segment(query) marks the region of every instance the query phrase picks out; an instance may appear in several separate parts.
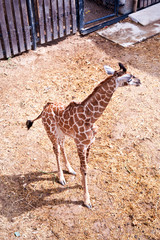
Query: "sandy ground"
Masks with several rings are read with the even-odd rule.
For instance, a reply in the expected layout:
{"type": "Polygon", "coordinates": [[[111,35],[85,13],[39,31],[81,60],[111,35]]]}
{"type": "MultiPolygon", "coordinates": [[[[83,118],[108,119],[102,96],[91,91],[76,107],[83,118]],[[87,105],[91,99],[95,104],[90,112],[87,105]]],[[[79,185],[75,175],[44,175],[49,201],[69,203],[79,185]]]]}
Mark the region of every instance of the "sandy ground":
{"type": "Polygon", "coordinates": [[[71,36],[50,46],[40,47],[35,52],[31,51],[15,58],[0,62],[0,140],[1,144],[0,159],[0,239],[27,239],[34,240],[57,239],[66,240],[85,239],[124,240],[128,239],[151,240],[160,240],[160,203],[159,199],[160,181],[159,171],[160,167],[160,138],[159,134],[160,104],[159,97],[160,83],[160,34],[132,47],[124,48],[108,41],[94,33],[84,37],[77,35],[71,36]],[[60,101],[67,104],[74,99],[74,101],[83,100],[100,81],[104,80],[106,76],[102,65],[107,64],[116,69],[119,61],[123,62],[133,74],[141,79],[142,85],[138,87],[118,88],[103,115],[97,122],[99,130],[91,150],[89,168],[89,190],[93,207],[92,211],[82,206],[83,193],[79,168],[79,161],[73,139],[66,139],[66,152],[74,169],[77,173],[77,177],[64,173],[67,183],[64,187],[57,183],[57,170],[55,157],[52,151],[52,146],[40,121],[36,122],[29,132],[25,129],[25,120],[35,118],[41,111],[44,105],[49,101],[60,101]],[[15,232],[19,233],[21,237],[15,237],[15,232]]]}

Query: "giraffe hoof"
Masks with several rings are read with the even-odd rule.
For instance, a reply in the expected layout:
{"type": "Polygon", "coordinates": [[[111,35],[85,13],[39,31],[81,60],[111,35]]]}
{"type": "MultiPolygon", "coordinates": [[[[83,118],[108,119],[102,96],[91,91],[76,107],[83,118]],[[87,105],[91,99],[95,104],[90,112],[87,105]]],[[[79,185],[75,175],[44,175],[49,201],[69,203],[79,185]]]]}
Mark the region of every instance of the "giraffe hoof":
{"type": "Polygon", "coordinates": [[[66,183],[65,179],[63,180],[59,180],[59,183],[64,186],[66,183]]]}
{"type": "Polygon", "coordinates": [[[76,173],[70,165],[68,168],[67,166],[68,173],[74,175],[76,175],[76,173]]]}
{"type": "Polygon", "coordinates": [[[93,208],[92,207],[91,203],[87,204],[83,203],[85,204],[83,205],[89,209],[93,208]]]}
{"type": "Polygon", "coordinates": [[[74,175],[78,174],[73,170],[69,172],[70,174],[74,175]]]}

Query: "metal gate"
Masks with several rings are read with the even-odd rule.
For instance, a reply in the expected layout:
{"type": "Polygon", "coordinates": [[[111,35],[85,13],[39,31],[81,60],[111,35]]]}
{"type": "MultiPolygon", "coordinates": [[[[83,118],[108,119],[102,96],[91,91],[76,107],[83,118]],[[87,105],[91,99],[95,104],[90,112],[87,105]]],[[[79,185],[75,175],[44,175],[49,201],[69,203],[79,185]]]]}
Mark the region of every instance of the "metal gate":
{"type": "Polygon", "coordinates": [[[80,24],[80,31],[82,35],[84,35],[102,28],[108,25],[110,25],[119,21],[127,17],[128,14],[119,15],[118,11],[119,9],[119,4],[120,6],[119,0],[79,0],[79,14],[80,20],[79,18],[80,24]]]}
{"type": "Polygon", "coordinates": [[[138,0],[138,9],[142,9],[152,5],[160,2],[160,0],[138,0]]]}
{"type": "Polygon", "coordinates": [[[0,59],[7,58],[21,53],[28,50],[32,49],[36,49],[37,44],[43,44],[76,32],[77,30],[76,11],[76,7],[75,0],[12,0],[0,0],[0,59]]]}
{"type": "MultiPolygon", "coordinates": [[[[128,2],[131,6],[135,4],[134,0],[127,1],[123,0],[79,0],[79,26],[81,34],[84,35],[102,28],[106,26],[110,25],[124,19],[128,16],[128,14],[132,12],[132,10],[126,14],[120,14],[119,8],[122,5],[126,6],[124,5],[128,2]]],[[[139,10],[160,2],[160,0],[138,0],[137,4],[137,10],[139,10]]]]}

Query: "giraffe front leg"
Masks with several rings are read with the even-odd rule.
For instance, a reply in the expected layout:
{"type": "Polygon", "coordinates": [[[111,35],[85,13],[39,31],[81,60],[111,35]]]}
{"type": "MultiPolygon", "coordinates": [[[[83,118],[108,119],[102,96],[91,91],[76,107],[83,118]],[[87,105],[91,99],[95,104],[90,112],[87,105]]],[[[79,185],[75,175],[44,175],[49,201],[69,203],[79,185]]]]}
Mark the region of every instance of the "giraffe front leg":
{"type": "Polygon", "coordinates": [[[60,184],[65,185],[66,183],[63,173],[60,162],[60,157],[59,148],[58,144],[54,143],[53,145],[53,149],[56,156],[58,170],[58,174],[59,182],[60,184]]]}
{"type": "Polygon", "coordinates": [[[87,165],[89,160],[89,155],[90,147],[89,145],[86,152],[86,157],[87,165]]]}
{"type": "Polygon", "coordinates": [[[87,154],[86,149],[82,148],[78,148],[78,153],[80,160],[80,169],[82,176],[82,184],[84,191],[84,205],[90,209],[92,206],[91,207],[90,197],[88,189],[87,176],[88,169],[86,157],[87,154]]]}

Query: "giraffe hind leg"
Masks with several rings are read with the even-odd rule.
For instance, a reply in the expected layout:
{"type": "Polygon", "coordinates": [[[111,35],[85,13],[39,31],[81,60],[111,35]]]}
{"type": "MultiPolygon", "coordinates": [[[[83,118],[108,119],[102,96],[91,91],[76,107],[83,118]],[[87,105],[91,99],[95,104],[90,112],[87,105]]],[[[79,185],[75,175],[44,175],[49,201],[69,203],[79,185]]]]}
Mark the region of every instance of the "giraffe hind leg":
{"type": "Polygon", "coordinates": [[[76,173],[71,166],[68,160],[64,150],[64,144],[62,144],[64,143],[60,144],[60,147],[64,162],[65,162],[65,165],[67,169],[70,174],[76,175],[76,173]]]}
{"type": "MultiPolygon", "coordinates": [[[[44,113],[44,117],[42,114],[42,121],[44,125],[44,127],[46,131],[49,138],[53,145],[53,150],[55,154],[57,163],[58,170],[58,174],[59,182],[60,183],[63,185],[67,184],[66,183],[63,173],[60,160],[60,143],[63,138],[59,140],[59,135],[57,131],[56,119],[55,118],[53,114],[53,118],[51,118],[48,124],[47,119],[44,113]]],[[[44,109],[46,109],[48,105],[46,105],[44,109]]]]}
{"type": "Polygon", "coordinates": [[[65,185],[66,183],[63,172],[60,161],[60,154],[59,147],[58,143],[54,142],[52,142],[53,144],[53,150],[56,156],[58,170],[58,174],[59,182],[60,184],[65,185]]]}

